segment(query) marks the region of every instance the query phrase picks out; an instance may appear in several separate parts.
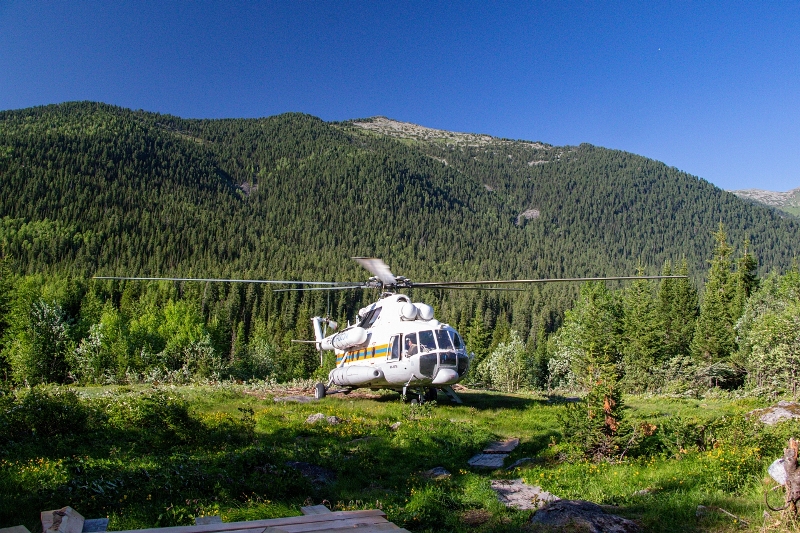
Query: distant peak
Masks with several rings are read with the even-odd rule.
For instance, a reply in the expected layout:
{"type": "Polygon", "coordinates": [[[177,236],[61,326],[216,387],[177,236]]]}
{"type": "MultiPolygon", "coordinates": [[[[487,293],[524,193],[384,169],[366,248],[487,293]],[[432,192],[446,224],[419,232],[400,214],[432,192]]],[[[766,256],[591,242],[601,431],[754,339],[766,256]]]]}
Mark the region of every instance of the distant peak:
{"type": "MultiPolygon", "coordinates": [[[[440,142],[476,146],[486,145],[492,143],[499,143],[516,142],[497,138],[486,134],[466,133],[431,128],[407,122],[400,121],[381,116],[376,116],[365,119],[358,119],[351,122],[354,126],[389,136],[431,142],[440,142]]],[[[535,142],[523,142],[535,148],[549,148],[546,144],[535,142]]]]}

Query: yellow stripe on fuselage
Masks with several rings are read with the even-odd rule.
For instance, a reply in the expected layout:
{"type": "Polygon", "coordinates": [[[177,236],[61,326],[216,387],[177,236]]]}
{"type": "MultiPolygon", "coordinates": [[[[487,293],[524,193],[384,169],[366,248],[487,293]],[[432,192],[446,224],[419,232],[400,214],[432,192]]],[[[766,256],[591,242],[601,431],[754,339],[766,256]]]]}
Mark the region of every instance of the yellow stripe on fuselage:
{"type": "Polygon", "coordinates": [[[383,344],[348,352],[338,356],[336,362],[337,366],[343,363],[351,363],[360,361],[364,361],[386,357],[389,348],[389,344],[383,344]]]}

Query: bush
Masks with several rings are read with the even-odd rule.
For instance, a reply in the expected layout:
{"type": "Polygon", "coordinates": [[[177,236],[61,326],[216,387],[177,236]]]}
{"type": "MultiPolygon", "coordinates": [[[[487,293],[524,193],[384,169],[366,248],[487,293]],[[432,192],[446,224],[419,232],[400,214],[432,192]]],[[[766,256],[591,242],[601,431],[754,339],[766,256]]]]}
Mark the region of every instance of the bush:
{"type": "Polygon", "coordinates": [[[60,436],[82,434],[86,429],[92,411],[80,399],[75,392],[67,389],[42,386],[11,391],[7,389],[0,393],[0,441],[4,442],[31,439],[48,439],[60,436]]]}

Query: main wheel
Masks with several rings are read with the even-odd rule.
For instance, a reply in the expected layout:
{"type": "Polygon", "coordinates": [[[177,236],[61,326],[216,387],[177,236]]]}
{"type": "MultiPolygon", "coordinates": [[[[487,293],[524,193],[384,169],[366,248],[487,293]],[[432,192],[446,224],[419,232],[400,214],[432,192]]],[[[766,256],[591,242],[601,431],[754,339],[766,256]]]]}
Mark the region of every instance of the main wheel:
{"type": "Polygon", "coordinates": [[[315,399],[319,400],[324,398],[326,395],[326,389],[324,384],[322,383],[317,383],[314,388],[314,391],[315,399]]]}
{"type": "Polygon", "coordinates": [[[436,388],[430,387],[425,390],[424,396],[423,398],[425,402],[436,401],[438,397],[438,391],[436,388]]]}

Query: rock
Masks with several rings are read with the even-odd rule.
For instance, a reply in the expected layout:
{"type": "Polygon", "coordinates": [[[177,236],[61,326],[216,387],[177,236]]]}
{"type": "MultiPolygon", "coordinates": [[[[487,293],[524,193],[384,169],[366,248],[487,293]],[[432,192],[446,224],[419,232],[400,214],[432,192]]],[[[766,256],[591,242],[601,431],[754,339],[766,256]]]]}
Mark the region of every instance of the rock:
{"type": "Polygon", "coordinates": [[[309,403],[316,400],[312,397],[304,396],[285,396],[281,397],[273,397],[274,402],[288,402],[305,403],[309,403]]]}
{"type": "Polygon", "coordinates": [[[512,464],[508,467],[507,466],[506,470],[512,470],[524,464],[534,461],[534,458],[525,457],[519,459],[512,464]]]}
{"type": "Polygon", "coordinates": [[[652,488],[648,487],[649,488],[642,489],[634,492],[634,496],[643,496],[651,494],[656,491],[652,488]]]}
{"type": "Polygon", "coordinates": [[[696,517],[700,518],[709,515],[711,511],[710,512],[709,508],[703,505],[698,505],[696,511],[696,517]]]}
{"type": "Polygon", "coordinates": [[[638,524],[630,520],[614,515],[606,513],[600,506],[592,502],[580,500],[558,500],[547,505],[534,514],[531,523],[565,530],[569,526],[573,527],[568,531],[584,531],[588,533],[635,533],[640,530],[638,524]]]}
{"type": "Polygon", "coordinates": [[[443,467],[436,467],[422,473],[422,476],[431,479],[437,479],[435,480],[445,479],[451,477],[451,473],[443,467]]]}
{"type": "Polygon", "coordinates": [[[286,461],[286,465],[299,471],[306,479],[315,484],[327,484],[335,481],[336,477],[335,472],[320,466],[304,462],[290,461],[286,461]]]}
{"type": "Polygon", "coordinates": [[[495,454],[478,454],[469,459],[468,463],[470,466],[484,468],[502,468],[505,460],[508,456],[508,454],[501,454],[497,453],[495,454]]]}
{"type": "Polygon", "coordinates": [[[544,490],[538,486],[531,486],[524,483],[522,479],[517,479],[513,480],[491,480],[491,489],[496,493],[499,501],[508,507],[512,507],[521,510],[529,510],[540,509],[548,503],[560,500],[560,498],[544,490]]]}
{"type": "Polygon", "coordinates": [[[777,404],[767,408],[754,410],[748,413],[748,416],[758,416],[760,421],[766,425],[775,425],[780,422],[792,419],[800,418],[800,403],[785,401],[780,401],[777,404]]]}
{"type": "Polygon", "coordinates": [[[309,416],[306,420],[306,424],[314,424],[320,421],[325,421],[331,425],[336,425],[342,422],[342,420],[335,416],[326,416],[321,413],[317,413],[309,416]]]}
{"type": "Polygon", "coordinates": [[[780,485],[786,485],[786,473],[784,465],[784,458],[779,458],[774,461],[770,466],[768,470],[769,475],[780,485]]]}
{"type": "Polygon", "coordinates": [[[402,425],[400,421],[399,421],[389,426],[392,431],[397,431],[400,427],[402,425]]]}
{"type": "Polygon", "coordinates": [[[511,452],[519,445],[519,439],[517,438],[505,439],[507,440],[493,442],[488,445],[483,449],[483,453],[489,454],[498,453],[508,454],[511,452]]]}

